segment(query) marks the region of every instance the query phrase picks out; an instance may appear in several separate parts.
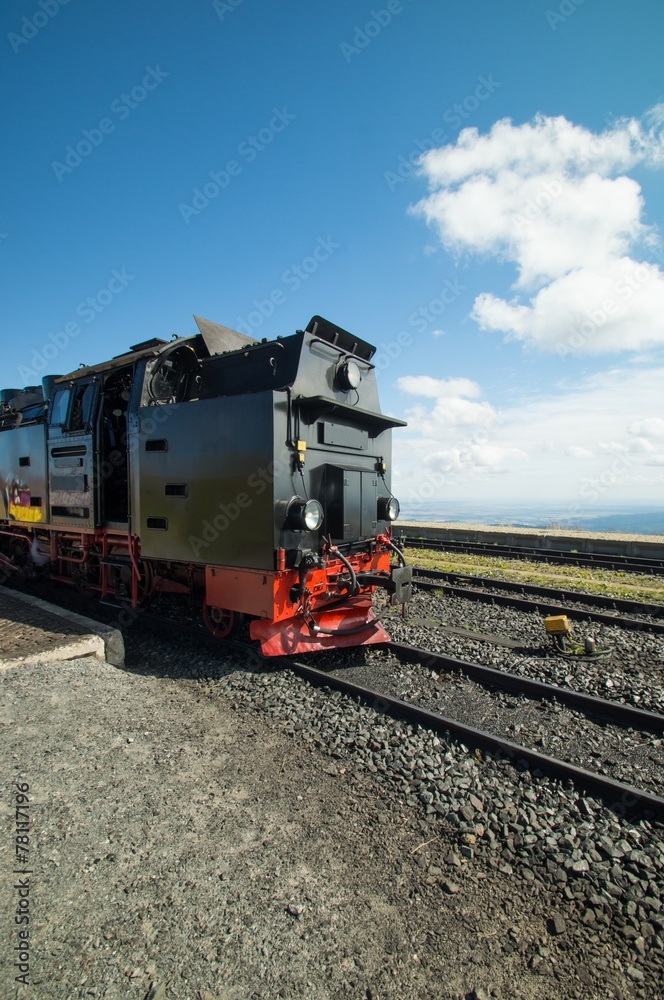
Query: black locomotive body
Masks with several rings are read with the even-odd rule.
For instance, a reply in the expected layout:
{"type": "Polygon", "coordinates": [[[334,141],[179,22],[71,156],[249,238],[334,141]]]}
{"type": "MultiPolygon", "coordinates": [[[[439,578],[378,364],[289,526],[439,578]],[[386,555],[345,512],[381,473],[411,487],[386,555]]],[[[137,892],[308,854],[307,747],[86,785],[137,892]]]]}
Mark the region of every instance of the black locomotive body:
{"type": "Polygon", "coordinates": [[[261,344],[229,329],[197,318],[200,334],[171,341],[149,340],[108,362],[43,379],[42,386],[0,393],[0,535],[6,569],[46,562],[51,576],[93,588],[106,601],[140,607],[159,591],[200,596],[207,628],[221,637],[231,633],[245,614],[251,618],[250,632],[268,654],[383,641],[388,638],[370,608],[375,587],[385,586],[399,602],[410,598],[410,571],[392,542],[390,527],[399,507],[390,490],[391,429],[404,423],[381,414],[370,345],[317,316],[303,332],[261,344]]]}

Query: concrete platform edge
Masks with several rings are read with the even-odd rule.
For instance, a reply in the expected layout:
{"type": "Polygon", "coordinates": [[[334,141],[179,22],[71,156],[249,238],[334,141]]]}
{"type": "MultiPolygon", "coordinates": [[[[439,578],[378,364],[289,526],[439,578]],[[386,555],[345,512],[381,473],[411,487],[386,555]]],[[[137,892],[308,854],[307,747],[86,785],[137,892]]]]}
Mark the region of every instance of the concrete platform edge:
{"type": "Polygon", "coordinates": [[[0,586],[0,593],[10,598],[15,598],[27,604],[64,619],[86,630],[90,634],[53,650],[23,658],[2,661],[1,669],[74,658],[87,655],[93,655],[113,666],[123,667],[125,655],[123,635],[119,630],[113,627],[51,604],[35,596],[0,586]]]}

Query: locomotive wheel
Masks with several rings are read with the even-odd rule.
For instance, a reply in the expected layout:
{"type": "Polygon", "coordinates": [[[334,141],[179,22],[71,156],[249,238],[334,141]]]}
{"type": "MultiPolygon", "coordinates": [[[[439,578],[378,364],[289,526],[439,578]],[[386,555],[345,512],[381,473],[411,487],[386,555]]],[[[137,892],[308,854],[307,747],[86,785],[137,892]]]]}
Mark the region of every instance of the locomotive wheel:
{"type": "Polygon", "coordinates": [[[215,638],[226,638],[237,632],[243,623],[244,617],[242,613],[231,611],[233,610],[218,608],[204,603],[203,608],[203,617],[206,627],[215,638]]]}

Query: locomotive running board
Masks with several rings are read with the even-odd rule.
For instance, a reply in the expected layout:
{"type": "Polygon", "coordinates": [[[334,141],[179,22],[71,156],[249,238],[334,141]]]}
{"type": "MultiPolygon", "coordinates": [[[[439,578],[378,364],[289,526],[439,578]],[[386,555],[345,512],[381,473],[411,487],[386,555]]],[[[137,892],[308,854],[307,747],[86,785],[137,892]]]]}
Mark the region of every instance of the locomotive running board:
{"type": "Polygon", "coordinates": [[[314,613],[311,620],[319,628],[332,630],[334,634],[327,634],[311,629],[302,617],[277,622],[260,619],[252,621],[250,625],[250,638],[260,640],[263,655],[268,656],[292,655],[321,650],[390,642],[390,638],[373,613],[370,599],[362,598],[342,606],[314,613]]]}

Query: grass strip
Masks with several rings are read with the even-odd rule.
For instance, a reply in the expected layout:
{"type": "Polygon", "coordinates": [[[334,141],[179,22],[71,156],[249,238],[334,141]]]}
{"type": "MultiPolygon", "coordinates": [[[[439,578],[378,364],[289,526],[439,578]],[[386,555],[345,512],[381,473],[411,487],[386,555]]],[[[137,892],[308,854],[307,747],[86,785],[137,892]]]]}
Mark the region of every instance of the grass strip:
{"type": "Polygon", "coordinates": [[[406,552],[408,561],[422,568],[466,575],[472,575],[518,583],[523,583],[645,602],[664,604],[664,577],[655,577],[645,574],[581,567],[572,565],[560,566],[538,562],[464,553],[445,552],[407,547],[406,552]]]}

